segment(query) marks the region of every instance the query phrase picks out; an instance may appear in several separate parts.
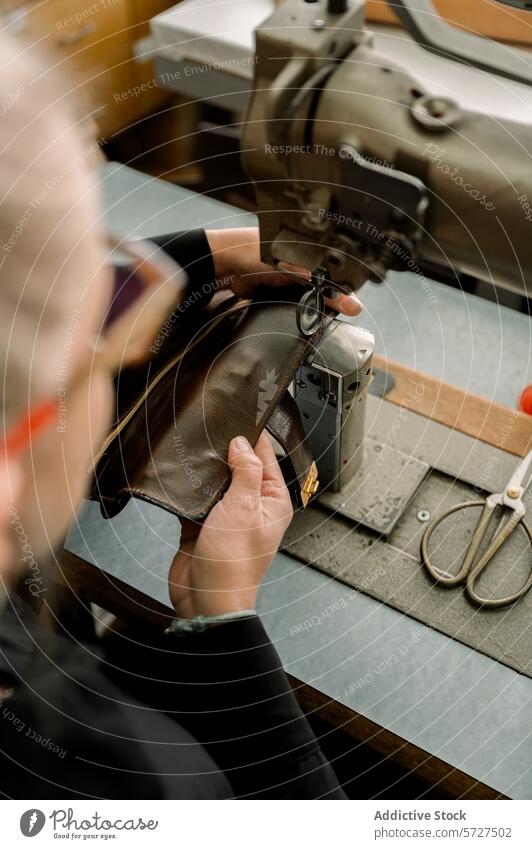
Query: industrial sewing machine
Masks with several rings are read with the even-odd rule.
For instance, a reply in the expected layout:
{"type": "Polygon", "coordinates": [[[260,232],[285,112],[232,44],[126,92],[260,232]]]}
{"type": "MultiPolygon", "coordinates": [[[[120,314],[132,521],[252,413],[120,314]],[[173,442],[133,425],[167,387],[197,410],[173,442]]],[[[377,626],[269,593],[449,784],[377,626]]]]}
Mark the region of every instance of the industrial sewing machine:
{"type": "MultiPolygon", "coordinates": [[[[532,127],[463,109],[456,101],[428,92],[422,84],[373,48],[371,35],[364,27],[365,0],[286,0],[256,32],[255,88],[244,124],[242,143],[244,165],[256,189],[263,260],[272,264],[288,263],[311,271],[311,282],[298,307],[297,326],[302,335],[312,334],[327,295],[356,291],[367,281],[382,282],[389,270],[409,270],[419,275],[420,289],[427,283],[419,265],[423,259],[452,267],[529,296],[532,265],[532,127]]],[[[295,395],[331,506],[344,510],[343,493],[352,488],[363,457],[365,395],[370,377],[374,338],[363,329],[338,321],[300,371],[295,382],[295,395]]],[[[393,0],[393,8],[413,38],[428,50],[526,84],[532,83],[532,68],[521,55],[499,44],[453,28],[441,19],[429,0],[393,0]]]]}

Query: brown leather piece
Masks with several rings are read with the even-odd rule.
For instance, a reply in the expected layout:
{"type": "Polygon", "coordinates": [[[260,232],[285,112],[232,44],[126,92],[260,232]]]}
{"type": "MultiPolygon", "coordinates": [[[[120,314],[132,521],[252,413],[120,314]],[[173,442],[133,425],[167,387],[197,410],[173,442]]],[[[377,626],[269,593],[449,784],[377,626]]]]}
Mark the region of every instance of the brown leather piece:
{"type": "MultiPolygon", "coordinates": [[[[296,304],[302,290],[298,288],[288,293],[282,290],[283,300],[240,302],[233,298],[217,312],[206,312],[203,321],[221,320],[214,332],[207,336],[176,365],[172,365],[176,349],[175,342],[169,344],[164,366],[160,356],[140,375],[134,391],[135,381],[130,379],[125,389],[126,400],[119,398],[117,417],[123,421],[127,410],[136,410],[108,447],[98,467],[93,496],[102,502],[102,511],[108,515],[116,514],[131,494],[149,501],[184,517],[196,520],[204,518],[228,486],[230,479],[227,455],[230,439],[243,434],[253,446],[283,397],[296,371],[333,316],[326,316],[314,337],[305,340],[296,327],[296,304]]],[[[287,401],[275,416],[283,447],[294,454],[298,485],[310,458],[302,446],[302,426],[292,407],[288,412],[287,401]],[[296,429],[291,433],[290,419],[296,422],[296,429]]],[[[293,484],[294,472],[290,469],[293,484]]]]}
{"type": "Polygon", "coordinates": [[[200,341],[201,334],[206,327],[211,330],[208,343],[214,350],[221,347],[245,314],[246,302],[230,297],[217,306],[198,312],[194,310],[177,316],[172,326],[172,331],[150,361],[138,367],[121,372],[116,381],[116,407],[113,426],[107,441],[108,445],[96,465],[91,498],[100,502],[103,516],[110,518],[119,512],[131,497],[130,487],[140,480],[144,469],[154,448],[172,428],[176,409],[185,406],[191,388],[201,380],[209,355],[200,341]]]}

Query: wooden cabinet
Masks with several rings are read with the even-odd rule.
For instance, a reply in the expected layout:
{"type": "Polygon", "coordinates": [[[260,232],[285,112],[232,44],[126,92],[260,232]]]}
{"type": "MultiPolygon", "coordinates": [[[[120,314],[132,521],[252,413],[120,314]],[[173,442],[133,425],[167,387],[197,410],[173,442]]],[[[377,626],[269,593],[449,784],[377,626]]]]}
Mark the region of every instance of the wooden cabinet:
{"type": "Polygon", "coordinates": [[[169,95],[156,86],[153,63],[136,48],[138,40],[149,34],[149,19],[174,3],[163,0],[51,0],[21,3],[14,0],[4,0],[3,7],[9,29],[18,34],[37,49],[44,51],[47,67],[63,80],[69,91],[83,106],[84,111],[93,116],[101,137],[107,138],[156,108],[169,95]]]}

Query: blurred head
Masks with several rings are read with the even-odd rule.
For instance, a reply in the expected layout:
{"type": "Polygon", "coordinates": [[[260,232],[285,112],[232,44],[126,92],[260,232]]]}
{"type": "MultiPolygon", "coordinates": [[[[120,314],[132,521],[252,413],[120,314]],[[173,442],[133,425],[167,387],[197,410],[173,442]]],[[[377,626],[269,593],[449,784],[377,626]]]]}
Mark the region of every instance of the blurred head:
{"type": "Polygon", "coordinates": [[[60,542],[86,490],[91,459],[108,425],[112,393],[110,377],[100,370],[90,371],[91,343],[109,299],[109,282],[94,173],[98,147],[94,140],[88,140],[63,102],[63,96],[27,50],[11,39],[1,35],[0,126],[0,342],[2,429],[4,434],[49,400],[57,403],[57,413],[19,458],[0,456],[0,584],[14,570],[38,563],[60,542]],[[82,374],[85,379],[75,381],[75,391],[68,391],[74,376],[82,374]]]}

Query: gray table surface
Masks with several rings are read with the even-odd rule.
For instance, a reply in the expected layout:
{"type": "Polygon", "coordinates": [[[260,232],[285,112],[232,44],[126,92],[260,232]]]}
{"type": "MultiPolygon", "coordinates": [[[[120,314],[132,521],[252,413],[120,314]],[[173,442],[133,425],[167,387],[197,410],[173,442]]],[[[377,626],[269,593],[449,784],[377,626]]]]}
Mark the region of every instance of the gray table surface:
{"type": "MultiPolygon", "coordinates": [[[[477,779],[514,798],[532,798],[532,728],[530,720],[532,681],[451,639],[282,554],[276,558],[261,589],[258,609],[287,670],[299,679],[477,779]]],[[[376,332],[378,349],[390,357],[510,405],[530,370],[530,329],[526,317],[434,283],[437,301],[428,313],[413,276],[398,276],[383,287],[362,292],[367,308],[361,323],[376,332]],[[439,336],[427,328],[427,321],[440,328],[439,336]]],[[[112,522],[102,520],[97,505],[87,503],[70,533],[66,548],[163,602],[169,603],[165,575],[179,539],[179,525],[172,516],[150,505],[133,500],[112,522]]],[[[102,170],[102,186],[111,227],[125,234],[148,235],[195,226],[235,226],[255,219],[221,203],[155,180],[112,162],[102,170]]]]}

